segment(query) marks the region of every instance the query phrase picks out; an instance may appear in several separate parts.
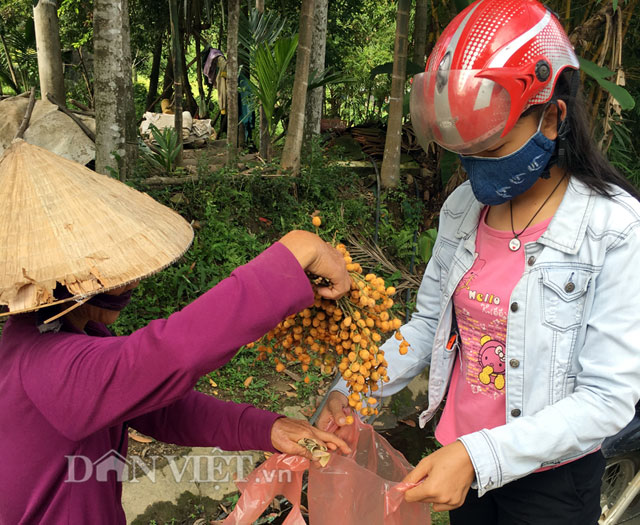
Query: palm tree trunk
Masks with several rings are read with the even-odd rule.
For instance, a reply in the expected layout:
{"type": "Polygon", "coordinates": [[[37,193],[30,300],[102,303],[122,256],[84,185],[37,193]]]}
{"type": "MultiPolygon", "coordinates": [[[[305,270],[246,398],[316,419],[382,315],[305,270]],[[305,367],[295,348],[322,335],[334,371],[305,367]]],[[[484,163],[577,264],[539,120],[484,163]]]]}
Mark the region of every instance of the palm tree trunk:
{"type": "Polygon", "coordinates": [[[239,116],[238,105],[238,31],[240,7],[240,0],[228,0],[228,27],[227,50],[227,88],[228,92],[227,103],[227,134],[229,157],[228,161],[231,166],[236,160],[238,144],[238,120],[239,116]]]}
{"type": "Polygon", "coordinates": [[[300,159],[303,137],[305,111],[310,60],[310,55],[313,31],[314,6],[315,0],[302,0],[300,23],[299,42],[297,52],[296,70],[293,91],[293,97],[290,115],[290,120],[285,141],[281,163],[282,169],[290,169],[295,176],[300,172],[300,159]]]}
{"type": "Polygon", "coordinates": [[[95,168],[97,172],[105,174],[116,171],[120,180],[125,180],[132,174],[137,150],[137,142],[133,96],[128,0],[94,0],[94,63],[96,130],[96,157],[95,168]]]}
{"type": "Polygon", "coordinates": [[[383,161],[381,172],[381,182],[383,187],[397,187],[399,182],[401,149],[401,140],[403,113],[403,104],[406,76],[407,41],[408,33],[410,0],[398,0],[398,8],[396,20],[396,32],[394,50],[394,59],[388,121],[383,161]]]}
{"type": "Polygon", "coordinates": [[[413,41],[414,45],[413,54],[413,62],[423,68],[426,64],[426,54],[428,23],[428,13],[429,11],[428,0],[416,0],[414,23],[414,28],[413,41]]]}
{"type": "MultiPolygon", "coordinates": [[[[318,74],[323,72],[325,68],[325,59],[327,28],[328,0],[316,0],[315,7],[310,66],[310,71],[318,74]]],[[[314,89],[308,93],[305,126],[305,141],[309,140],[311,136],[319,134],[322,115],[322,109],[324,97],[324,85],[314,89]]]]}
{"type": "Polygon", "coordinates": [[[34,23],[35,29],[41,97],[45,100],[47,93],[53,96],[58,103],[66,106],[66,97],[60,41],[56,2],[52,0],[39,0],[33,9],[34,23]]]}

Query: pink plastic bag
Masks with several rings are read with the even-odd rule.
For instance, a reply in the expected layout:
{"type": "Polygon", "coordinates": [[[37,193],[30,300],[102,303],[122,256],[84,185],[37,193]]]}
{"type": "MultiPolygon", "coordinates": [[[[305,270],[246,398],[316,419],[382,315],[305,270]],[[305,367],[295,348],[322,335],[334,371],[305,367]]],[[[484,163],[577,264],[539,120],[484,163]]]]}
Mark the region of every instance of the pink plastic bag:
{"type": "Polygon", "coordinates": [[[300,510],[300,498],[304,471],[309,469],[308,488],[309,525],[388,525],[430,525],[429,505],[419,503],[405,503],[404,492],[414,486],[400,482],[412,468],[401,453],[395,449],[369,425],[363,423],[356,418],[354,424],[349,427],[349,435],[343,437],[353,451],[347,457],[333,452],[328,465],[322,469],[303,457],[280,454],[275,454],[251,473],[247,480],[236,482],[242,494],[233,512],[223,521],[224,525],[248,525],[257,520],[277,495],[285,496],[293,507],[285,521],[284,525],[302,525],[306,523],[300,510]]]}

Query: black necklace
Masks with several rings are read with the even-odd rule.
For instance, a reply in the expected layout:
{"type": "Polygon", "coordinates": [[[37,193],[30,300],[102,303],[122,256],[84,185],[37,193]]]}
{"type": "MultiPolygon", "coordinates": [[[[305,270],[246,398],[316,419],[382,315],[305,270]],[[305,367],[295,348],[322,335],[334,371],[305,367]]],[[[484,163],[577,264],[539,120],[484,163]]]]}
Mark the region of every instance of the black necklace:
{"type": "Polygon", "coordinates": [[[512,200],[509,201],[510,208],[510,212],[511,228],[513,234],[513,238],[509,242],[509,249],[514,252],[520,250],[521,244],[519,238],[525,231],[527,229],[538,214],[546,204],[565,178],[566,174],[565,174],[556,185],[552,191],[547,197],[535,213],[531,218],[523,229],[518,233],[515,232],[513,223],[512,200]]]}

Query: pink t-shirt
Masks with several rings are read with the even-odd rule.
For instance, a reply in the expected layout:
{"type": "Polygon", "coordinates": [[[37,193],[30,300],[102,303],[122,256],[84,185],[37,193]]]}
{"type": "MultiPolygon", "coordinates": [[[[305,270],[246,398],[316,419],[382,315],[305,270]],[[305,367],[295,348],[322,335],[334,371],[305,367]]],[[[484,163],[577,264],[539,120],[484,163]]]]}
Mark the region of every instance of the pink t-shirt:
{"type": "Polygon", "coordinates": [[[546,229],[551,219],[530,226],[519,237],[522,246],[515,252],[509,249],[509,241],[514,237],[511,231],[496,230],[486,225],[485,218],[489,208],[485,207],[481,215],[476,241],[476,259],[470,270],[465,274],[454,293],[453,301],[460,337],[460,348],[455,360],[453,372],[442,417],[436,429],[436,439],[445,446],[459,437],[485,428],[489,429],[505,424],[505,367],[508,361],[508,351],[505,347],[508,309],[511,293],[523,274],[525,259],[524,244],[538,239],[546,229]]]}

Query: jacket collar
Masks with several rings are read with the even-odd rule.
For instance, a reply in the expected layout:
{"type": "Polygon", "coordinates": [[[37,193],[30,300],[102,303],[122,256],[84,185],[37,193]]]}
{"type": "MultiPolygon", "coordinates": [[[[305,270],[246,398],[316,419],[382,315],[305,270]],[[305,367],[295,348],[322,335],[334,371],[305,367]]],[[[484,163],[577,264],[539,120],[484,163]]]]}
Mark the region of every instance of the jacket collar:
{"type": "MultiPolygon", "coordinates": [[[[594,192],[583,183],[574,177],[570,177],[568,186],[564,196],[546,231],[542,234],[538,241],[541,244],[549,246],[569,254],[576,254],[582,243],[594,203],[594,192]]],[[[481,212],[484,206],[469,192],[472,196],[466,206],[466,211],[457,232],[456,237],[461,238],[468,238],[477,231],[478,224],[481,212]]]]}
{"type": "Polygon", "coordinates": [[[574,177],[570,177],[568,186],[560,205],[546,230],[539,238],[538,242],[569,254],[577,253],[583,241],[595,200],[595,194],[589,187],[574,177]]]}

